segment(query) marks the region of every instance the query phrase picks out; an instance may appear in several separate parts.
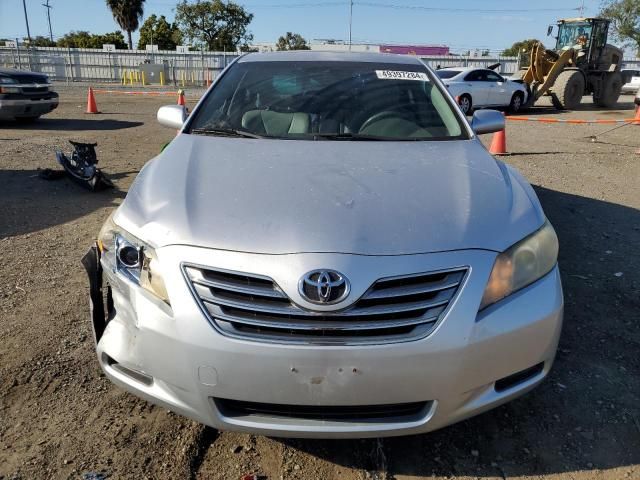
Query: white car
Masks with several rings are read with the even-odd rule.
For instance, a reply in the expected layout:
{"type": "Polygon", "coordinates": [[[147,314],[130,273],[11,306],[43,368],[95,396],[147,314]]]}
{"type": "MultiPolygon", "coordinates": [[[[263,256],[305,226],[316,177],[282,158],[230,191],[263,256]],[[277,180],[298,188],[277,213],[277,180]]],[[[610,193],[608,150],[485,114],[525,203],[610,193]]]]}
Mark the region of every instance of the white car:
{"type": "Polygon", "coordinates": [[[621,73],[623,77],[623,81],[624,83],[621,90],[622,93],[629,93],[633,94],[640,89],[640,70],[622,69],[621,73]]]}
{"type": "Polygon", "coordinates": [[[476,108],[493,107],[508,107],[510,111],[515,113],[521,110],[527,99],[528,95],[526,86],[522,83],[507,79],[492,70],[475,68],[444,68],[436,71],[436,73],[447,87],[458,103],[462,112],[468,115],[476,108]]]}

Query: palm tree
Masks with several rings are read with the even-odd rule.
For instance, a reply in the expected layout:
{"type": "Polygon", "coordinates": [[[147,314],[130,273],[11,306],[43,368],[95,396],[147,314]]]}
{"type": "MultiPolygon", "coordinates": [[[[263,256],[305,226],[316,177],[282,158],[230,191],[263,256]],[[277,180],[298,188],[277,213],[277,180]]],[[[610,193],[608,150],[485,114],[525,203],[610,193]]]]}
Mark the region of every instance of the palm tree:
{"type": "Polygon", "coordinates": [[[133,49],[132,39],[131,35],[133,31],[138,30],[139,22],[143,14],[143,4],[145,0],[106,0],[107,5],[110,9],[114,18],[121,28],[127,32],[128,38],[129,50],[133,49]]]}

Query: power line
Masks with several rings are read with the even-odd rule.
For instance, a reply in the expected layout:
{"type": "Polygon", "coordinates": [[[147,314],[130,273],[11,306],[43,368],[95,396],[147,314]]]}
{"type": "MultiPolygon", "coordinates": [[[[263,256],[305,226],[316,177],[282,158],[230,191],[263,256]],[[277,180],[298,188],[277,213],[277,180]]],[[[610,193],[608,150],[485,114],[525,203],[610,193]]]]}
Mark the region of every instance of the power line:
{"type": "MultiPolygon", "coordinates": [[[[496,8],[492,9],[467,7],[463,8],[447,7],[434,7],[419,5],[410,5],[394,3],[351,0],[347,0],[350,6],[387,9],[404,10],[411,10],[433,12],[448,12],[459,13],[463,12],[482,13],[520,13],[553,12],[580,11],[582,7],[558,8],[496,8]]],[[[271,9],[282,8],[304,8],[325,7],[344,6],[345,1],[320,1],[309,3],[299,1],[294,3],[275,3],[271,4],[243,2],[244,7],[257,8],[267,8],[271,9]]]]}
{"type": "Polygon", "coordinates": [[[521,13],[544,12],[576,11],[580,11],[580,7],[572,8],[534,8],[504,9],[468,8],[433,7],[418,5],[408,5],[388,3],[378,3],[366,1],[358,1],[354,3],[359,6],[401,10],[414,10],[440,12],[461,12],[484,13],[521,13]]]}

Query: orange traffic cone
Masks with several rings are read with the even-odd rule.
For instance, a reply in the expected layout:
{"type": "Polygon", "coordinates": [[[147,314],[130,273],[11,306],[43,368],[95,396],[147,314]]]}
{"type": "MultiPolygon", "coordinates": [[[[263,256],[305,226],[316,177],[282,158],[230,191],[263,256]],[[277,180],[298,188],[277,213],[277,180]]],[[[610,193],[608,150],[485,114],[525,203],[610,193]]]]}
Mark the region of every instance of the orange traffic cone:
{"type": "Polygon", "coordinates": [[[632,123],[635,125],[640,125],[640,105],[637,105],[636,107],[634,120],[636,120],[632,123]]]}
{"type": "Polygon", "coordinates": [[[97,107],[93,91],[91,87],[89,87],[88,91],[87,104],[87,108],[86,113],[91,114],[95,114],[100,113],[97,108],[97,107]]]}
{"type": "Polygon", "coordinates": [[[499,155],[507,153],[506,148],[506,134],[504,129],[495,133],[493,137],[490,145],[489,152],[493,155],[499,155]]]}
{"type": "Polygon", "coordinates": [[[185,106],[184,90],[179,90],[178,93],[178,99],[177,104],[180,105],[185,106]]]}

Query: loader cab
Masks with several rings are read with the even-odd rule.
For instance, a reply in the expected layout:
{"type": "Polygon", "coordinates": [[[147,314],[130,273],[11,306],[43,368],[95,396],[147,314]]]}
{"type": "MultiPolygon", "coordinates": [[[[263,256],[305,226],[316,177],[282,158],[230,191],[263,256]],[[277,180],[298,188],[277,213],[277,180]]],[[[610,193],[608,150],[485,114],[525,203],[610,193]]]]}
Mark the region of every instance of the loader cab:
{"type": "Polygon", "coordinates": [[[607,42],[609,20],[598,18],[580,18],[574,19],[558,20],[558,32],[556,44],[556,51],[559,52],[572,48],[578,50],[578,63],[594,68],[607,42]]]}

